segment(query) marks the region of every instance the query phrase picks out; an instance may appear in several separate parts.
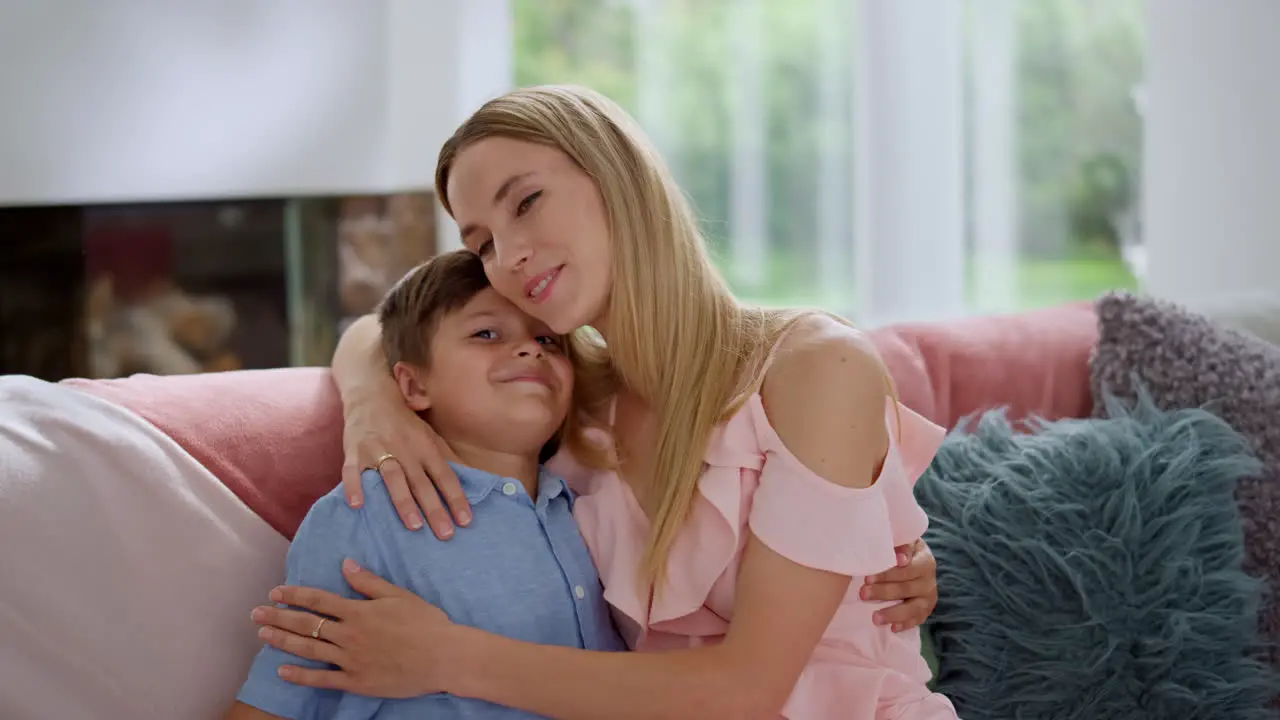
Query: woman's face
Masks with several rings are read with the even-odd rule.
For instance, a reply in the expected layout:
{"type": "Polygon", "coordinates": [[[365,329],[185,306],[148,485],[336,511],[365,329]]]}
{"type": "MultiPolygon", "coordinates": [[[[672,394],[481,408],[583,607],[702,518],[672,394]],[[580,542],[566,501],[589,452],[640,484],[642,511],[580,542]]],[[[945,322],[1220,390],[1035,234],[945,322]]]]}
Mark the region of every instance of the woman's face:
{"type": "Polygon", "coordinates": [[[555,333],[567,333],[586,324],[598,327],[609,302],[612,260],[607,216],[596,182],[560,150],[548,146],[500,137],[483,139],[465,148],[455,159],[446,190],[465,247],[481,256],[492,287],[522,310],[547,324],[555,333]]]}

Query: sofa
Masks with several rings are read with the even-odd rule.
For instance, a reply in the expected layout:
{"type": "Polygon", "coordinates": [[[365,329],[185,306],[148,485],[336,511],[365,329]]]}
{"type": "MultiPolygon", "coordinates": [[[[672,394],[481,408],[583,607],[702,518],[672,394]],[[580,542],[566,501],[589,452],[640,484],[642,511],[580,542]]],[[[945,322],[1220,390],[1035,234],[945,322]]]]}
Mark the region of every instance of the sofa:
{"type": "MultiPolygon", "coordinates": [[[[248,613],[282,577],[286,545],[311,503],[339,482],[342,448],[340,402],[326,368],[290,368],[165,377],[143,375],[111,380],[70,379],[56,384],[18,376],[0,377],[0,718],[214,718],[230,702],[259,644],[248,613]]],[[[947,428],[958,427],[964,419],[996,408],[1012,424],[1089,418],[1096,410],[1089,364],[1100,334],[1096,305],[1086,302],[1015,314],[889,326],[870,330],[906,405],[947,428]]]]}

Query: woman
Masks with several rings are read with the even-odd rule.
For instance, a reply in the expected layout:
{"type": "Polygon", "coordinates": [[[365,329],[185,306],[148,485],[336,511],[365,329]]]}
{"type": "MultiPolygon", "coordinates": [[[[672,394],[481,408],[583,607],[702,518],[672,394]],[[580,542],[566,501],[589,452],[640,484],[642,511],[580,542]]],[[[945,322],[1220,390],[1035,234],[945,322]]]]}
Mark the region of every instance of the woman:
{"type": "MultiPolygon", "coordinates": [[[[343,569],[350,584],[371,600],[352,601],[308,588],[278,588],[271,599],[304,609],[264,612],[267,641],[289,652],[340,666],[336,671],[292,670],[290,681],[388,698],[448,691],[556,717],[954,718],[950,702],[929,692],[916,629],[936,598],[932,559],[919,539],[926,521],[911,496],[911,483],[931,459],[942,432],[897,403],[883,366],[866,340],[845,323],[822,313],[756,309],[736,302],[708,258],[693,212],[642,132],[616,105],[587,89],[546,87],[516,91],[488,103],[462,125],[440,152],[436,191],[499,292],[558,332],[579,330],[576,339],[590,366],[579,380],[579,405],[612,439],[597,456],[555,459],[581,492],[574,509],[621,629],[633,649],[670,651],[609,654],[525,644],[452,624],[438,609],[358,568],[343,569]],[[323,641],[309,637],[321,616],[331,617],[323,641]],[[862,600],[907,600],[896,607],[862,600]]],[[[401,402],[377,352],[377,327],[363,320],[344,335],[332,367],[347,411],[345,485],[357,505],[359,468],[380,463],[406,523],[420,528],[414,497],[439,535],[450,534],[441,503],[422,474],[425,465],[461,525],[468,511],[429,434],[401,402]]]]}

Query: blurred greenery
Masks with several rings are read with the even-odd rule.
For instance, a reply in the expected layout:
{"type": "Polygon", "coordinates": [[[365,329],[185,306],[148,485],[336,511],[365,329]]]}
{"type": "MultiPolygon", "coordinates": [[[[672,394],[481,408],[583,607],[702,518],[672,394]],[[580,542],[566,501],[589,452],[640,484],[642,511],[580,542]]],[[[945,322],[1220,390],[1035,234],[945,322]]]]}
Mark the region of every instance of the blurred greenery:
{"type": "MultiPolygon", "coordinates": [[[[821,157],[845,168],[852,166],[853,122],[850,112],[818,112],[824,80],[836,107],[852,110],[854,21],[852,0],[760,0],[765,138],[767,272],[762,282],[750,283],[742,275],[728,244],[734,108],[734,36],[743,6],[738,0],[513,0],[517,84],[580,83],[604,92],[636,115],[653,133],[698,212],[721,268],[743,297],[773,304],[817,304],[852,313],[856,297],[852,281],[822,292],[819,273],[818,165],[821,157]],[[663,105],[659,117],[645,117],[640,101],[641,71],[650,73],[663,105]],[[639,36],[658,46],[642,47],[639,36]]],[[[1122,261],[1115,218],[1128,210],[1137,195],[1134,179],[1140,166],[1141,127],[1130,96],[1142,77],[1142,0],[1016,0],[1016,114],[1018,254],[1012,270],[1014,306],[984,309],[1011,310],[1091,297],[1109,289],[1137,285],[1122,261]]],[[[970,288],[985,280],[987,263],[971,256],[967,269],[970,288]]],[[[841,264],[853,267],[853,242],[848,242],[841,264]]]]}

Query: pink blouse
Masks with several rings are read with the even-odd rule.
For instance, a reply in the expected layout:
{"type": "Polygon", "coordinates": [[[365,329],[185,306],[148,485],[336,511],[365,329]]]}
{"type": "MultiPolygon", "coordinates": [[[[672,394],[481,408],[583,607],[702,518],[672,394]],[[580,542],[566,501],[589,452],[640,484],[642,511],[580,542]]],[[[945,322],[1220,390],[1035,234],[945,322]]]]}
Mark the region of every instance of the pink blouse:
{"type": "Polygon", "coordinates": [[[556,458],[556,470],[566,475],[579,493],[574,512],[604,585],[604,593],[623,637],[635,651],[691,647],[721,641],[733,619],[738,565],[750,531],[771,549],[799,564],[852,576],[850,588],[783,708],[782,717],[791,719],[908,720],[957,717],[948,699],[927,689],[930,671],[921,655],[918,629],[895,633],[872,622],[872,612],[890,604],[862,601],[857,595],[865,577],[896,565],[895,547],[922,537],[928,519],[913,497],[913,484],[932,460],[945,431],[892,400],[885,405],[892,443],[878,480],[867,489],[846,488],[827,481],[808,469],[786,448],[768,420],[758,393],[745,406],[713,434],[706,455],[707,464],[686,524],[671,550],[666,588],[646,606],[649,592],[638,587],[637,571],[649,536],[650,524],[627,485],[614,473],[584,472],[567,458],[556,458]]]}

